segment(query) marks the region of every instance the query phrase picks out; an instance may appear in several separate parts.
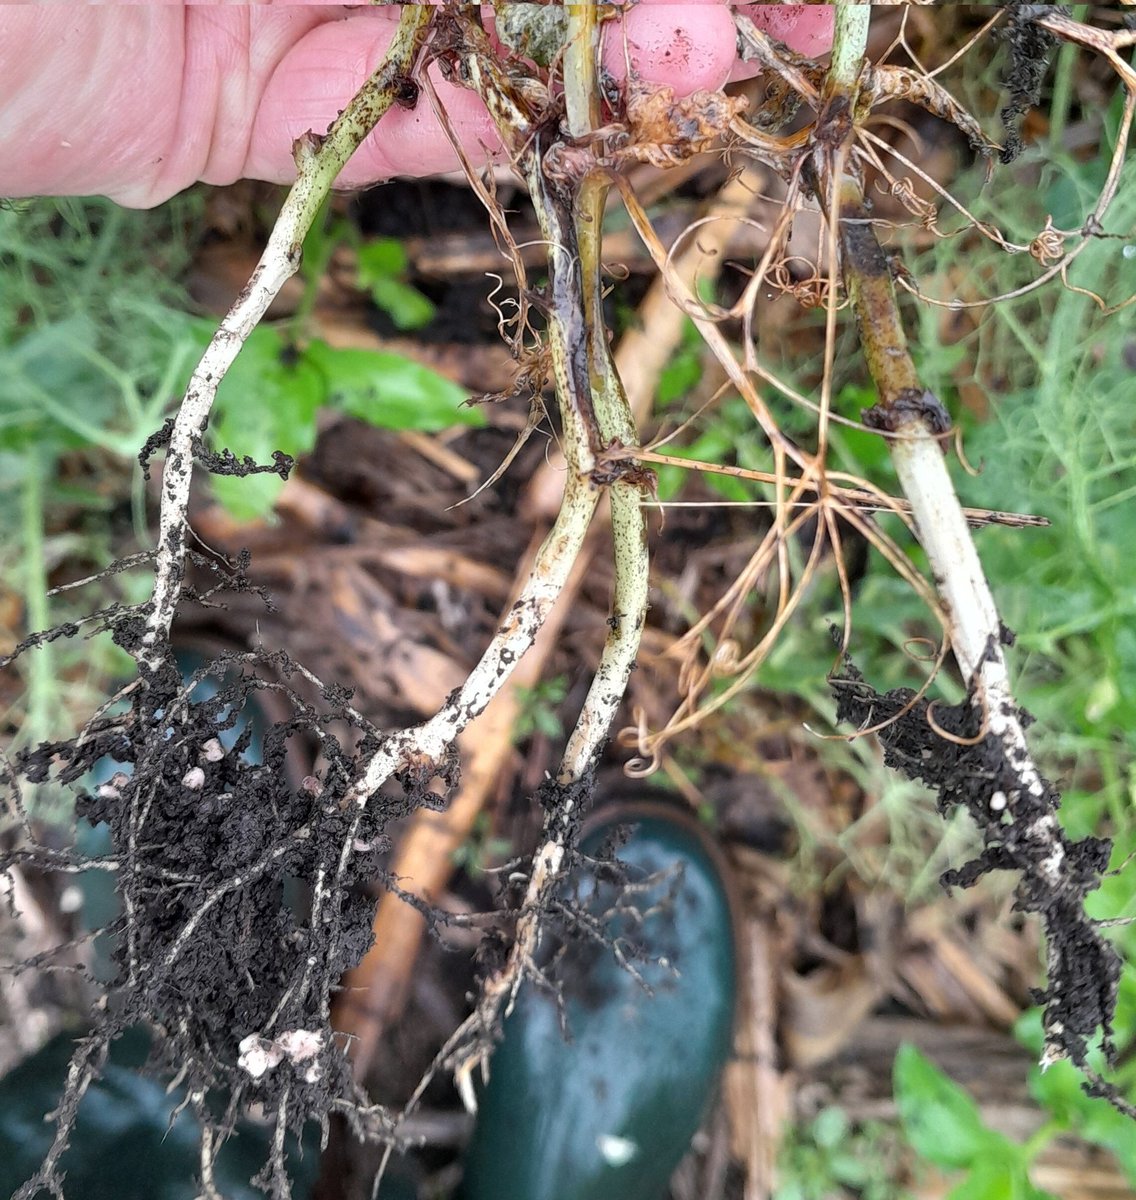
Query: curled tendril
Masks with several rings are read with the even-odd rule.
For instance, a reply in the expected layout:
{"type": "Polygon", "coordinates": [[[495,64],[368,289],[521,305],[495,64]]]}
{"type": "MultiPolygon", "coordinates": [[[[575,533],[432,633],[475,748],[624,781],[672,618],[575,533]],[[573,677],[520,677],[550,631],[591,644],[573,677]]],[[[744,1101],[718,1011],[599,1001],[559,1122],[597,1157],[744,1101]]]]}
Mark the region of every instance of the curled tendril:
{"type": "Polygon", "coordinates": [[[1042,267],[1046,267],[1053,263],[1058,261],[1063,257],[1066,235],[1054,228],[1051,216],[1047,216],[1046,226],[1033,240],[1029,245],[1028,252],[1042,267]]]}

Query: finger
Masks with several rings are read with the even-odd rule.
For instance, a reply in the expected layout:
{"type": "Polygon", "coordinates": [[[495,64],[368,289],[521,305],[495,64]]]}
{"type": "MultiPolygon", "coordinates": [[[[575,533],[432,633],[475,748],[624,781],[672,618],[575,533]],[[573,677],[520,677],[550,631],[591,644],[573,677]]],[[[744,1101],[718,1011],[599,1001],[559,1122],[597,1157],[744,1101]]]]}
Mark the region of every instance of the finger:
{"type": "MultiPolygon", "coordinates": [[[[793,50],[810,58],[820,57],[831,49],[833,30],[833,10],[832,5],[801,4],[769,5],[741,4],[734,10],[750,17],[756,26],[793,50]]],[[[744,79],[760,73],[760,68],[753,64],[739,62],[731,73],[730,79],[744,79]]]]}
{"type": "Polygon", "coordinates": [[[817,57],[831,50],[833,31],[833,7],[829,5],[791,3],[779,5],[742,4],[737,10],[750,16],[758,27],[785,44],[791,49],[808,57],[817,57]]]}
{"type": "Polygon", "coordinates": [[[106,195],[125,205],[143,207],[159,204],[200,178],[228,183],[240,176],[256,106],[264,84],[290,46],[321,21],[338,21],[342,11],[304,6],[280,10],[152,5],[92,7],[69,5],[0,7],[0,145],[7,151],[0,162],[0,194],[106,195]]]}
{"type": "Polygon", "coordinates": [[[172,140],[177,96],[177,72],[182,60],[181,22],[170,23],[160,11],[140,8],[110,22],[106,12],[84,7],[11,6],[3,11],[0,34],[0,145],[4,150],[0,171],[0,193],[12,195],[108,193],[124,176],[144,168],[129,126],[138,124],[138,112],[147,113],[151,157],[160,156],[172,140]],[[155,61],[173,63],[168,95],[145,64],[155,61]],[[137,70],[107,70],[104,63],[139,63],[137,70]]]}
{"type": "MultiPolygon", "coordinates": [[[[243,174],[281,182],[294,178],[291,151],[293,141],[309,130],[324,131],[380,62],[389,47],[394,31],[394,19],[383,10],[362,10],[334,23],[320,25],[301,38],[281,60],[262,94],[252,129],[243,174]]],[[[456,169],[460,164],[424,92],[413,109],[392,108],[359,148],[338,179],[339,186],[355,187],[398,174],[420,175],[456,169]]],[[[500,147],[493,125],[483,105],[472,92],[446,83],[434,67],[430,74],[461,143],[481,162],[500,147]]]]}
{"type": "MultiPolygon", "coordinates": [[[[316,27],[299,40],[278,64],[263,93],[253,126],[243,174],[282,182],[294,176],[290,150],[293,140],[311,129],[324,130],[382,58],[393,34],[393,17],[381,10],[356,12],[346,19],[316,27]]],[[[729,9],[718,0],[676,4],[645,0],[604,28],[603,63],[618,78],[625,77],[628,64],[646,81],[673,86],[679,94],[721,86],[727,79],[736,57],[736,38],[729,9]]],[[[458,169],[460,164],[429,102],[423,96],[414,110],[391,109],[348,164],[339,180],[339,186],[356,187],[398,174],[420,175],[458,169]]],[[[468,90],[447,84],[434,69],[431,74],[455,132],[474,161],[481,164],[500,152],[500,141],[482,103],[468,90]]]]}
{"type": "Polygon", "coordinates": [[[725,83],[736,60],[736,35],[729,6],[717,0],[680,3],[645,0],[605,26],[602,59],[605,68],[618,80],[626,79],[629,69],[645,81],[673,87],[678,95],[685,95],[704,89],[717,89],[725,83]]]}

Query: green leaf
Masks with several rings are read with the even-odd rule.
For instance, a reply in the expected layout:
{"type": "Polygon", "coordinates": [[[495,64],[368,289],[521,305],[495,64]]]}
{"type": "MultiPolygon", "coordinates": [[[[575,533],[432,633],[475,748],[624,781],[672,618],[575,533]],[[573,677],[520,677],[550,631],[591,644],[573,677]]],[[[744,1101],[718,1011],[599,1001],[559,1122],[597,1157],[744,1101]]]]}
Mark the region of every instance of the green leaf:
{"type": "MultiPolygon", "coordinates": [[[[688,446],[668,445],[665,450],[670,456],[714,464],[722,464],[731,456],[731,448],[715,429],[709,429],[688,446]]],[[[753,498],[744,481],[734,476],[702,471],[698,473],[705,486],[728,500],[744,502],[753,498]]],[[[664,502],[673,499],[680,491],[686,480],[696,472],[695,467],[689,470],[673,465],[663,465],[658,470],[658,497],[664,502]]]]}
{"type": "Polygon", "coordinates": [[[463,389],[430,369],[394,353],[359,349],[333,349],[322,342],[314,341],[304,353],[302,360],[321,372],[327,389],[326,402],[357,418],[382,428],[433,432],[460,424],[479,426],[485,423],[480,409],[464,405],[467,394],[463,389]]]}
{"type": "Polygon", "coordinates": [[[560,736],[563,731],[562,724],[555,711],[541,707],[536,709],[532,715],[532,722],[536,731],[541,733],[548,737],[553,738],[560,736]]]}
{"type": "MultiPolygon", "coordinates": [[[[253,331],[219,388],[209,437],[212,450],[228,449],[239,458],[247,456],[265,465],[278,450],[295,458],[311,449],[316,439],[316,411],[329,405],[382,428],[432,432],[458,424],[481,425],[485,421],[479,410],[463,406],[465,391],[436,373],[397,354],[367,350],[335,349],[318,340],[298,354],[274,327],[261,326],[253,331]]],[[[263,518],[270,513],[283,482],[277,475],[264,473],[247,476],[213,476],[215,496],[234,517],[243,520],[263,518]]],[[[211,322],[199,321],[194,332],[203,348],[214,331],[211,322]]]]}
{"type": "Polygon", "coordinates": [[[821,1148],[834,1149],[849,1135],[849,1124],[847,1116],[841,1108],[833,1106],[822,1110],[812,1121],[811,1131],[814,1140],[821,1148]]]}
{"type": "Polygon", "coordinates": [[[1016,1150],[1012,1143],[986,1127],[972,1098],[913,1046],[904,1044],[897,1053],[893,1074],[895,1097],[907,1139],[921,1157],[939,1166],[950,1168],[966,1167],[1006,1148],[1016,1150]]]}
{"type": "Polygon", "coordinates": [[[661,374],[656,392],[656,403],[660,406],[665,406],[682,397],[698,383],[702,375],[702,355],[704,347],[701,336],[697,328],[689,318],[685,318],[679,347],[661,374]]]}
{"type": "Polygon", "coordinates": [[[747,490],[744,482],[736,477],[712,473],[704,473],[703,477],[708,487],[716,492],[726,500],[734,502],[750,502],[753,498],[747,490]]]}
{"type": "MultiPolygon", "coordinates": [[[[216,400],[210,438],[212,450],[229,449],[237,458],[250,457],[260,464],[268,463],[277,449],[294,458],[312,448],[316,434],[315,415],[327,396],[323,374],[302,356],[291,357],[278,329],[261,325],[252,332],[221,384],[216,400]]],[[[284,482],[275,474],[257,474],[248,476],[212,476],[212,486],[219,501],[236,518],[244,520],[267,517],[284,482]]],[[[202,321],[199,335],[207,342],[212,333],[212,324],[202,321]]]]}
{"type": "Polygon", "coordinates": [[[871,1180],[872,1164],[850,1151],[834,1153],[829,1162],[830,1170],[833,1178],[843,1184],[853,1187],[863,1187],[871,1180]]]}
{"type": "MultiPolygon", "coordinates": [[[[947,1200],[1058,1200],[1053,1195],[1035,1187],[1029,1179],[1026,1165],[1022,1157],[1011,1153],[1001,1156],[994,1154],[977,1162],[967,1178],[949,1193],[947,1200]]],[[[1019,1150],[1011,1143],[1005,1143],[1010,1151],[1019,1150]]]]}
{"type": "Polygon", "coordinates": [[[429,323],[435,314],[435,307],[429,299],[402,278],[409,266],[404,246],[396,239],[380,238],[360,247],[357,254],[356,271],[358,286],[369,290],[376,306],[387,313],[399,330],[419,329],[429,323]]]}
{"type": "MultiPolygon", "coordinates": [[[[1029,1089],[1033,1098],[1051,1114],[1051,1118],[1065,1130],[1087,1141],[1111,1150],[1130,1185],[1136,1188],[1136,1144],[1131,1119],[1118,1112],[1104,1099],[1087,1095],[1083,1088],[1084,1076],[1068,1061],[1054,1064],[1044,1072],[1036,1065],[1030,1073],[1029,1089]]],[[[1034,1009],[1022,1015],[1014,1029],[1018,1040],[1039,1055],[1044,1039],[1040,1009],[1034,1009]]]]}
{"type": "Polygon", "coordinates": [[[665,406],[686,395],[702,378],[702,364],[697,352],[693,350],[680,350],[661,372],[656,392],[656,401],[659,406],[665,406]]]}
{"type": "Polygon", "coordinates": [[[374,280],[369,287],[374,304],[389,315],[397,328],[401,330],[421,329],[432,320],[436,310],[434,305],[426,296],[410,285],[396,278],[382,277],[374,280]]]}
{"type": "Polygon", "coordinates": [[[405,250],[401,242],[392,238],[377,238],[360,247],[357,253],[357,276],[362,287],[370,287],[376,279],[401,275],[408,269],[408,260],[405,250]]]}

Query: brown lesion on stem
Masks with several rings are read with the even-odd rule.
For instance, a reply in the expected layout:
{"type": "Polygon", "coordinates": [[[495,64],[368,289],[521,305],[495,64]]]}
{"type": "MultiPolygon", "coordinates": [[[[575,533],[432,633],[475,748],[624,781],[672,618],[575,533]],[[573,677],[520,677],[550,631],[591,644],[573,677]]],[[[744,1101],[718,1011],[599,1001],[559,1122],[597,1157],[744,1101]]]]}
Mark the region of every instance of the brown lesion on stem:
{"type": "Polygon", "coordinates": [[[566,436],[572,424],[583,434],[589,453],[589,461],[578,463],[578,469],[592,476],[596,459],[605,448],[593,400],[592,388],[595,330],[588,323],[595,313],[588,310],[582,260],[575,217],[575,194],[563,180],[551,180],[543,169],[544,153],[552,138],[545,134],[534,139],[525,172],[532,188],[539,220],[550,243],[548,262],[551,305],[549,313],[550,336],[556,343],[553,353],[554,366],[564,386],[558,387],[566,436]]]}
{"type": "Polygon", "coordinates": [[[920,421],[932,433],[940,437],[950,432],[951,420],[942,403],[921,384],[909,348],[898,304],[891,265],[876,236],[859,181],[845,174],[837,183],[837,236],[844,284],[852,304],[863,354],[879,394],[879,403],[861,414],[866,426],[894,434],[920,421]]]}
{"type": "Polygon", "coordinates": [[[657,477],[654,470],[646,466],[635,456],[640,450],[636,445],[627,446],[616,437],[608,444],[597,458],[597,464],[590,477],[599,486],[609,486],[618,482],[623,482],[637,487],[646,494],[655,495],[657,487],[657,477]]]}

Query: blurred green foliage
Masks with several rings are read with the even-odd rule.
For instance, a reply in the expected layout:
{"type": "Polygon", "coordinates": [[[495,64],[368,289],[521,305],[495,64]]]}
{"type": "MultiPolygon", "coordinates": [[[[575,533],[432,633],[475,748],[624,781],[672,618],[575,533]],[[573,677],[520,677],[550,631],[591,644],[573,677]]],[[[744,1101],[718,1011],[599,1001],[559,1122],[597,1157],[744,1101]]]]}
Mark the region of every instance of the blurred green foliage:
{"type": "Polygon", "coordinates": [[[1058,1200],[1049,1193],[1036,1188],[1029,1179],[1029,1163],[1043,1142],[1039,1138],[1020,1145],[986,1125],[972,1097],[915,1048],[907,1044],[900,1049],[894,1065],[894,1091],[902,1127],[909,1144],[921,1158],[945,1170],[966,1172],[962,1181],[950,1191],[948,1200],[1058,1200]]]}
{"type": "Polygon", "coordinates": [[[911,1200],[913,1194],[896,1183],[901,1171],[901,1147],[894,1129],[881,1122],[872,1120],[854,1125],[842,1108],[831,1106],[823,1109],[813,1118],[795,1129],[783,1147],[780,1162],[780,1180],[773,1193],[772,1200],[830,1200],[834,1196],[854,1194],[862,1200],[911,1200]]]}
{"type": "MultiPolygon", "coordinates": [[[[128,212],[105,200],[23,202],[0,208],[0,587],[22,600],[25,630],[38,630],[99,606],[89,594],[48,601],[48,576],[64,562],[77,572],[98,570],[116,555],[122,535],[144,527],[144,496],[135,458],[145,438],[158,427],[196,351],[180,280],[191,255],[195,224],[203,207],[193,193],[150,213],[128,212]]],[[[72,733],[76,711],[86,711],[103,697],[106,676],[123,667],[123,656],[104,638],[91,642],[71,641],[45,646],[18,662],[26,683],[25,702],[19,711],[1,714],[6,724],[19,728],[21,741],[33,743],[72,733]]],[[[114,580],[114,595],[137,603],[147,591],[140,576],[122,575],[114,580]]]]}
{"type": "MultiPolygon", "coordinates": [[[[458,424],[483,425],[481,410],[463,405],[467,392],[437,373],[399,354],[366,349],[334,349],[316,338],[297,348],[287,342],[279,328],[261,325],[253,331],[219,388],[213,425],[213,443],[265,464],[278,449],[294,458],[312,449],[317,436],[316,415],[323,408],[335,409],[382,428],[436,431],[458,424]]],[[[217,476],[210,483],[217,497],[234,516],[243,519],[267,518],[283,483],[278,475],[262,473],[243,477],[217,476]]],[[[197,321],[194,327],[202,350],[215,328],[210,321],[197,321]]]]}
{"type": "MultiPolygon", "coordinates": [[[[151,212],[128,211],[104,199],[37,200],[0,206],[0,586],[22,601],[24,630],[45,629],[94,609],[111,597],[139,604],[150,588],[144,572],[120,575],[104,585],[49,600],[48,580],[64,563],[70,575],[97,571],[113,558],[149,541],[146,494],[137,452],[175,407],[216,322],[196,315],[182,282],[202,228],[203,192],[192,191],[151,212]]],[[[209,433],[211,447],[265,464],[277,449],[295,457],[315,444],[317,411],[328,407],[384,428],[432,431],[458,424],[483,424],[481,411],[463,405],[464,390],[429,369],[391,352],[334,348],[306,334],[306,308],[289,328],[258,326],[219,390],[209,433]]],[[[103,639],[48,645],[19,660],[26,687],[22,710],[1,714],[25,744],[70,735],[78,715],[97,704],[109,676],[127,669],[124,656],[103,639]]],[[[407,263],[400,245],[380,242],[360,247],[360,282],[383,291],[396,322],[408,327],[427,319],[425,299],[399,283],[407,263]]],[[[283,481],[274,474],[212,477],[217,498],[239,519],[268,518],[283,481]]],[[[306,248],[307,299],[314,299],[313,271],[325,269],[336,240],[321,222],[306,248]]]]}

